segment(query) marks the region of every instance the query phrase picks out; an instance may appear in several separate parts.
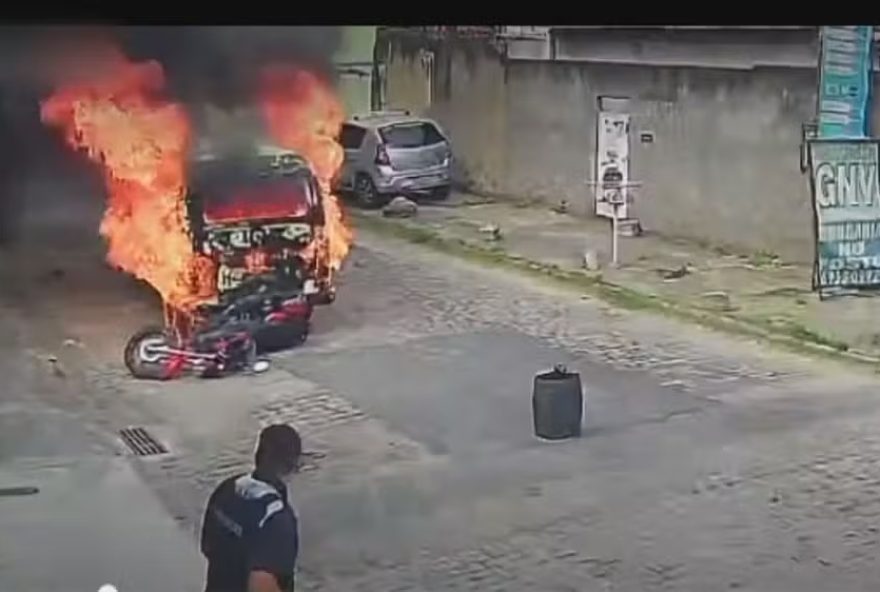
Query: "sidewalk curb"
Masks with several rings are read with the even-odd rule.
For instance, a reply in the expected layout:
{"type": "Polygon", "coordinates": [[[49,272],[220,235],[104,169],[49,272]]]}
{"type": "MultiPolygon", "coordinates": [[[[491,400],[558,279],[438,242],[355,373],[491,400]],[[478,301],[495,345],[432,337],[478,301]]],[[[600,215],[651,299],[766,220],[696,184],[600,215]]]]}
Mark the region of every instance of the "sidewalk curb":
{"type": "Polygon", "coordinates": [[[443,237],[439,232],[418,223],[411,223],[403,219],[388,220],[376,214],[352,211],[351,216],[359,228],[424,246],[433,250],[485,265],[501,267],[535,277],[551,278],[559,285],[585,293],[624,309],[658,313],[733,335],[755,338],[796,353],[815,355],[879,370],[880,358],[844,350],[806,339],[799,339],[785,333],[771,330],[761,325],[718,312],[711,312],[607,281],[599,275],[591,276],[584,272],[563,269],[557,266],[511,255],[499,247],[491,248],[473,241],[443,237]]]}

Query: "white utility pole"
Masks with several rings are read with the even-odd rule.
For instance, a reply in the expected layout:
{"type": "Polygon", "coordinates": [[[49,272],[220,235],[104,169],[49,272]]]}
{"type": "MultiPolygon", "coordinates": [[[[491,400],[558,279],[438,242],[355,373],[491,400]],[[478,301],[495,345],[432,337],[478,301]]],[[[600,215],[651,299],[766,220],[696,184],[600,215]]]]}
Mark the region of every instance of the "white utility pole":
{"type": "Polygon", "coordinates": [[[612,207],[611,226],[612,224],[611,241],[611,253],[612,257],[611,265],[616,268],[619,264],[619,212],[622,207],[633,202],[631,189],[637,187],[641,187],[642,182],[624,182],[613,180],[606,181],[589,181],[588,184],[593,187],[600,186],[601,190],[597,199],[601,202],[606,203],[612,207]]]}

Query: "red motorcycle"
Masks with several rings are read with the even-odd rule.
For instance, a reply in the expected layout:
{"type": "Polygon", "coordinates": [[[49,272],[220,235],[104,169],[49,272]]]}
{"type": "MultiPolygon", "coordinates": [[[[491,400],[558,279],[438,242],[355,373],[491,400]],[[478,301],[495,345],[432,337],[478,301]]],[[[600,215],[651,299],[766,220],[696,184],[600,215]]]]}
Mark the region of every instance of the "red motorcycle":
{"type": "Polygon", "coordinates": [[[294,347],[303,343],[307,339],[313,307],[310,300],[299,286],[294,286],[273,274],[251,277],[230,293],[226,294],[218,305],[204,306],[197,310],[196,329],[187,337],[177,330],[158,327],[147,327],[130,338],[125,348],[124,358],[126,366],[134,377],[142,379],[166,380],[178,377],[187,372],[195,372],[205,378],[219,377],[248,370],[260,372],[269,368],[268,360],[259,356],[264,353],[294,347]]]}

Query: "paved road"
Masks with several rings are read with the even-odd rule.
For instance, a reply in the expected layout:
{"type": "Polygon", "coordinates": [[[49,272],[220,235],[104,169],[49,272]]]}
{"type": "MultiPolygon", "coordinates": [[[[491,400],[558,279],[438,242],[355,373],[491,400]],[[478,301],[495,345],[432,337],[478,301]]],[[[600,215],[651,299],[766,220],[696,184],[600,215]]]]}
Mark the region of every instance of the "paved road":
{"type": "Polygon", "coordinates": [[[365,235],[349,261],[337,303],[316,315],[316,332],[304,349],[278,356],[271,373],[213,381],[184,380],[164,385],[131,382],[120,369],[119,352],[126,334],[157,316],[155,303],[135,282],[95,266],[95,251],[65,257],[63,274],[51,272],[46,253],[0,261],[7,304],[29,321],[27,349],[37,371],[31,379],[41,404],[74,416],[109,441],[122,426],[146,426],[171,453],[130,460],[142,479],[183,529],[194,534],[207,491],[222,477],[247,465],[258,425],[283,418],[303,429],[314,463],[292,485],[303,519],[302,583],[305,589],[381,591],[403,590],[874,590],[880,574],[877,558],[880,492],[877,380],[836,366],[804,360],[658,318],[615,311],[598,302],[501,272],[476,267],[388,239],[365,235]],[[578,441],[545,445],[530,437],[530,379],[534,373],[560,361],[581,372],[587,394],[587,433],[578,441]]]}
{"type": "Polygon", "coordinates": [[[53,386],[45,378],[44,362],[28,348],[25,339],[30,331],[16,310],[0,305],[0,331],[5,346],[0,357],[0,526],[0,589],[48,592],[94,592],[105,583],[112,583],[122,590],[170,590],[192,592],[202,589],[198,583],[204,569],[192,539],[177,527],[154,492],[146,487],[119,443],[92,428],[92,423],[79,412],[69,412],[46,403],[45,396],[53,386]]]}

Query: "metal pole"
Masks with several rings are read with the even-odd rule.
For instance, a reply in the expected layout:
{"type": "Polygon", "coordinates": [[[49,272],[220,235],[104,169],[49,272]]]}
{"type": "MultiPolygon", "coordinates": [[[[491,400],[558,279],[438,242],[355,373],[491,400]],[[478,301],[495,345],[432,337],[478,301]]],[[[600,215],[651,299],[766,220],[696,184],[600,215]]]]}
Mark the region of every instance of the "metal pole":
{"type": "Polygon", "coordinates": [[[618,267],[618,215],[619,205],[615,203],[613,207],[612,226],[612,267],[618,267]]]}
{"type": "MultiPolygon", "coordinates": [[[[604,200],[612,206],[612,214],[611,218],[612,226],[612,239],[611,252],[612,258],[611,265],[616,268],[619,264],[619,209],[628,203],[629,199],[627,196],[629,188],[637,187],[641,187],[642,182],[628,182],[624,183],[618,183],[614,188],[616,195],[612,202],[611,200],[604,200]]],[[[608,185],[608,182],[598,181],[588,181],[588,185],[595,188],[602,188],[608,185]]],[[[594,193],[594,199],[597,199],[594,193]]],[[[612,187],[607,188],[612,189],[612,187]]]]}

